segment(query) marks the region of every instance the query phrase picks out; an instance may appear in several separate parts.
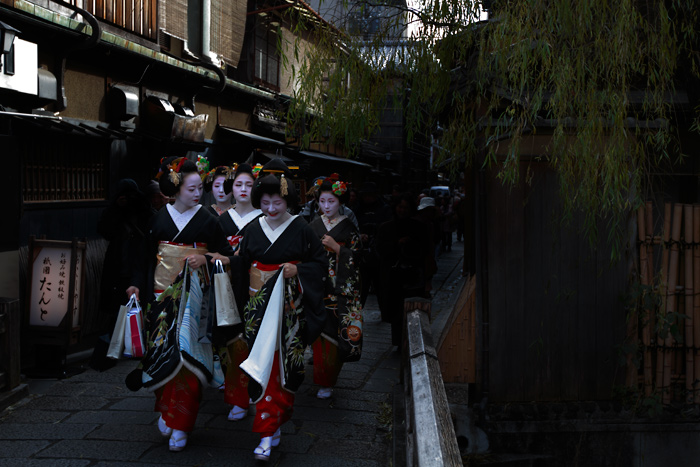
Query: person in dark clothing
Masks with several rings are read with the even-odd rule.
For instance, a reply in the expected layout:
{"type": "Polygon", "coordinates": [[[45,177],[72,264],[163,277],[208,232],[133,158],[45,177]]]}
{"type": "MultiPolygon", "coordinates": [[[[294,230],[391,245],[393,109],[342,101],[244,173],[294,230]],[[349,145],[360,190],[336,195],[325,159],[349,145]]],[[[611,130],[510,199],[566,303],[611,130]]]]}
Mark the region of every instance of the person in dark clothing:
{"type": "Polygon", "coordinates": [[[452,248],[452,241],[453,233],[456,227],[456,216],[453,210],[453,199],[449,196],[443,197],[442,212],[442,222],[441,226],[442,234],[442,245],[441,252],[451,252],[452,248]]]}
{"type": "Polygon", "coordinates": [[[151,180],[148,184],[145,189],[145,194],[153,215],[157,212],[164,206],[169,202],[168,198],[161,191],[159,183],[155,180],[151,180]]]}
{"type": "MultiPolygon", "coordinates": [[[[376,284],[379,267],[379,258],[376,251],[375,238],[378,226],[392,218],[391,208],[379,194],[376,184],[372,182],[366,182],[359,191],[360,201],[356,215],[358,220],[363,248],[361,255],[360,265],[361,287],[361,301],[363,308],[372,286],[376,284]]],[[[383,298],[381,289],[375,286],[374,291],[377,295],[383,321],[389,321],[389,317],[382,309],[383,298]]]]}
{"type": "Polygon", "coordinates": [[[434,198],[426,196],[421,198],[417,208],[417,212],[414,218],[423,223],[426,235],[426,239],[425,272],[425,297],[429,297],[432,290],[432,278],[437,271],[437,265],[435,257],[435,223],[436,211],[434,198]]]}
{"type": "Polygon", "coordinates": [[[376,237],[376,244],[380,262],[380,273],[381,283],[379,288],[383,291],[385,308],[391,323],[392,337],[392,344],[401,348],[402,344],[403,320],[403,302],[405,298],[416,296],[426,297],[426,266],[430,252],[430,236],[428,226],[421,221],[413,218],[415,207],[412,196],[406,193],[401,196],[399,201],[395,207],[394,218],[379,227],[376,237]]]}
{"type": "Polygon", "coordinates": [[[463,196],[455,195],[454,207],[453,209],[455,212],[457,217],[456,228],[456,232],[457,242],[462,242],[464,237],[464,227],[466,215],[466,211],[467,205],[466,200],[463,196]]]}
{"type": "Polygon", "coordinates": [[[104,259],[100,293],[101,327],[103,331],[96,344],[89,366],[99,371],[103,371],[114,366],[115,361],[108,359],[106,355],[119,308],[125,303],[124,292],[129,285],[131,275],[136,263],[143,255],[142,246],[151,212],[147,199],[133,179],[123,179],[118,182],[116,192],[109,205],[102,213],[97,225],[97,232],[109,242],[104,259]]]}

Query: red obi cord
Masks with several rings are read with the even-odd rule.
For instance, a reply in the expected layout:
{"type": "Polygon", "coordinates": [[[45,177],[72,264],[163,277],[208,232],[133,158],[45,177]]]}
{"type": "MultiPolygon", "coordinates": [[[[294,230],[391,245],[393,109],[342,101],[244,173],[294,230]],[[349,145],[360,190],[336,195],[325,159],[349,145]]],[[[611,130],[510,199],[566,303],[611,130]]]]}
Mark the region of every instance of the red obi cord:
{"type": "MultiPolygon", "coordinates": [[[[284,263],[276,264],[267,264],[261,263],[257,261],[254,261],[251,266],[252,267],[262,271],[269,272],[275,271],[280,268],[280,266],[284,263]]],[[[289,261],[285,263],[298,264],[300,262],[298,261],[289,261]]]]}

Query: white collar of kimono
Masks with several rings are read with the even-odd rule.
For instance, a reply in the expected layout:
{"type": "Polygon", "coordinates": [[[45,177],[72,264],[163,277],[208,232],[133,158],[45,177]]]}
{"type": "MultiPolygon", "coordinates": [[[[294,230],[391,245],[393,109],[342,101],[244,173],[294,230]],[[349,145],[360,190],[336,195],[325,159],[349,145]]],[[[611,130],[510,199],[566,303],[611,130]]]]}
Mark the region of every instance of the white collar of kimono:
{"type": "Polygon", "coordinates": [[[348,216],[342,215],[338,215],[335,219],[331,220],[324,214],[323,215],[322,213],[321,218],[325,227],[327,231],[330,231],[342,221],[348,216]]]}
{"type": "Polygon", "coordinates": [[[282,224],[280,226],[273,230],[267,223],[264,216],[259,218],[261,227],[264,233],[270,242],[274,243],[281,235],[291,223],[294,219],[298,217],[297,215],[292,215],[289,219],[282,224]]]}
{"type": "Polygon", "coordinates": [[[172,205],[168,204],[166,206],[171,218],[179,231],[182,231],[189,222],[202,206],[199,204],[182,213],[178,212],[172,205]]]}
{"type": "Polygon", "coordinates": [[[243,228],[262,213],[261,209],[256,209],[242,216],[234,209],[229,209],[228,213],[236,225],[239,229],[239,230],[243,228]]]}

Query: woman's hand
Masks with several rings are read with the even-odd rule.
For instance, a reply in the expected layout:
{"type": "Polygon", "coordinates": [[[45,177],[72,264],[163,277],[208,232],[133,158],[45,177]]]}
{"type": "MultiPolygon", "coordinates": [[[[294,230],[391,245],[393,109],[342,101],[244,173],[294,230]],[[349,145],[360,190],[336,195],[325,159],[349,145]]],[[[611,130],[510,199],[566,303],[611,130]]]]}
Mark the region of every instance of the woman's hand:
{"type": "Polygon", "coordinates": [[[138,301],[139,297],[139,288],[135,286],[130,286],[126,291],[127,297],[129,298],[133,295],[135,294],[138,301]]]}
{"type": "Polygon", "coordinates": [[[321,244],[322,242],[323,246],[333,251],[337,254],[339,254],[340,249],[340,245],[330,236],[328,235],[324,235],[321,239],[321,244]]]}
{"type": "Polygon", "coordinates": [[[230,258],[219,253],[209,253],[209,255],[213,258],[209,261],[213,264],[215,264],[216,260],[220,260],[224,266],[230,264],[230,258]]]}
{"type": "Polygon", "coordinates": [[[198,254],[194,254],[187,257],[186,258],[187,262],[188,260],[189,265],[192,269],[196,269],[206,264],[206,259],[204,255],[198,254]]]}
{"type": "Polygon", "coordinates": [[[290,278],[296,276],[298,272],[297,267],[295,264],[289,263],[283,263],[282,267],[283,269],[283,276],[286,280],[286,278],[290,278]]]}

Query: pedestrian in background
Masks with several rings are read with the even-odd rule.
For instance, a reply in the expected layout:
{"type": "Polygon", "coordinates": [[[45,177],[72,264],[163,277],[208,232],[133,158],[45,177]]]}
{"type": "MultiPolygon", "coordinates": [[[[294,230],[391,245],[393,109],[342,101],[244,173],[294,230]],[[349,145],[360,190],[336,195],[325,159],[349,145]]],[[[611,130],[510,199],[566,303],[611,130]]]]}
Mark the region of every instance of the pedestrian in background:
{"type": "Polygon", "coordinates": [[[424,271],[425,269],[425,291],[424,296],[427,298],[431,296],[432,288],[432,278],[437,271],[437,263],[435,257],[435,224],[436,210],[434,198],[427,196],[423,196],[420,200],[414,219],[420,221],[424,227],[426,248],[424,271]]]}
{"type": "Polygon", "coordinates": [[[454,215],[452,197],[450,196],[444,196],[442,199],[442,222],[441,226],[442,232],[442,241],[441,252],[451,252],[452,248],[453,233],[456,227],[455,217],[454,215]]]}
{"type": "Polygon", "coordinates": [[[123,179],[118,182],[116,191],[109,204],[102,213],[97,225],[97,232],[109,242],[105,254],[100,289],[100,315],[102,332],[96,343],[89,365],[95,370],[103,371],[114,366],[116,362],[106,356],[120,306],[125,304],[124,292],[131,284],[131,277],[137,263],[143,255],[143,246],[151,212],[146,198],[133,179],[123,179]]]}
{"type": "Polygon", "coordinates": [[[383,306],[382,290],[377,286],[379,269],[379,259],[375,243],[375,238],[378,226],[392,218],[392,210],[379,193],[377,185],[373,182],[366,182],[359,191],[360,199],[357,215],[363,248],[361,255],[360,271],[361,283],[361,302],[364,307],[368,295],[371,289],[376,293],[382,315],[382,320],[389,323],[390,319],[383,306]]]}
{"type": "Polygon", "coordinates": [[[426,257],[429,253],[430,244],[425,240],[429,238],[426,226],[421,222],[413,218],[415,212],[414,197],[406,192],[401,197],[395,208],[393,219],[382,224],[379,228],[377,234],[377,249],[381,262],[381,282],[380,287],[385,297],[386,311],[391,323],[392,344],[398,346],[400,350],[402,346],[403,314],[403,304],[404,298],[415,296],[425,296],[425,273],[426,257]]]}

